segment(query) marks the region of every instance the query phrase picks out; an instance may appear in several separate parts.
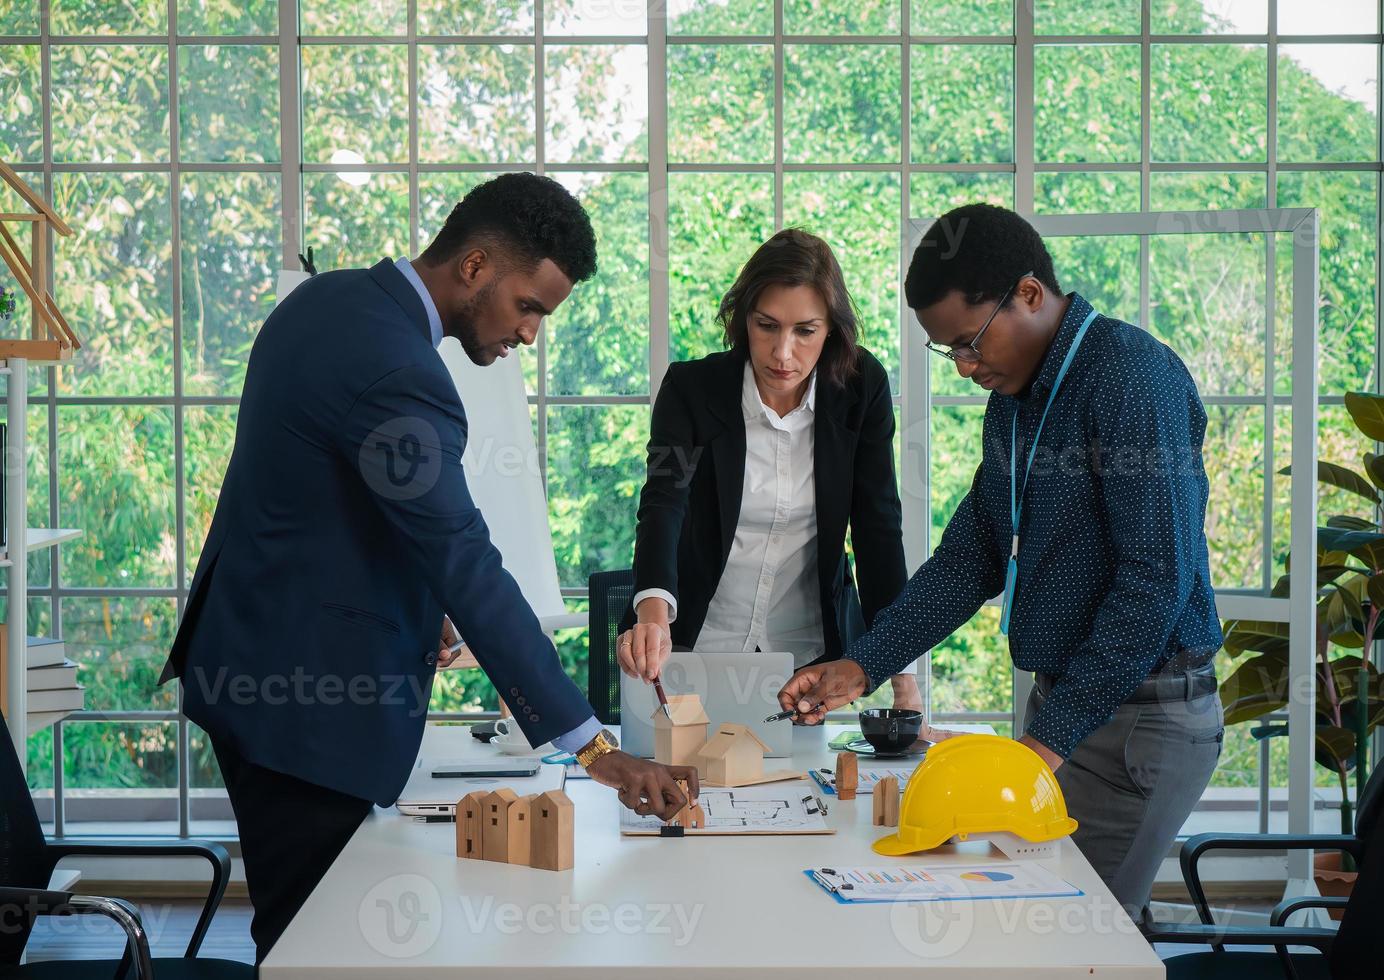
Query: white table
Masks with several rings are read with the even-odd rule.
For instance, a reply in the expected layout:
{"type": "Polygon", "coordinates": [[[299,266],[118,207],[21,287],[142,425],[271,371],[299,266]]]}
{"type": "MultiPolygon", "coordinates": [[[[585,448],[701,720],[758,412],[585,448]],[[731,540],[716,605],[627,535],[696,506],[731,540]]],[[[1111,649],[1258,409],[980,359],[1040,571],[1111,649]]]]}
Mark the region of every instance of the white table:
{"type": "MultiPolygon", "coordinates": [[[[888,864],[869,845],[886,831],[872,826],[869,794],[847,803],[828,796],[834,835],[806,837],[622,838],[618,831],[618,802],[613,791],[586,779],[568,779],[567,792],[575,804],[575,868],[559,873],[454,858],[454,824],[419,824],[389,809],[373,811],[261,966],[263,977],[290,980],[344,977],[452,978],[473,976],[590,978],[824,976],[867,968],[869,975],[911,976],[923,968],[940,977],[988,978],[1081,977],[1163,978],[1162,964],[1069,839],[1048,867],[1086,892],[1081,898],[841,906],[801,873],[810,866],[888,864]]],[[[419,762],[496,753],[459,726],[428,726],[419,762]]],[[[794,734],[794,766],[830,766],[824,730],[798,728],[794,734]]],[[[972,844],[900,860],[911,863],[974,862],[988,845],[972,844]]]]}

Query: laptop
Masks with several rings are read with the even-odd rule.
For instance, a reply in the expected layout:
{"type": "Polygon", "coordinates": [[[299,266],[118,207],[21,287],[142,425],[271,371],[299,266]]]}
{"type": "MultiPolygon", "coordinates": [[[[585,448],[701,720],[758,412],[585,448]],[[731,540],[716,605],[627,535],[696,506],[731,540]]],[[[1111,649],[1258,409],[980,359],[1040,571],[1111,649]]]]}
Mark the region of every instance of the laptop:
{"type": "Polygon", "coordinates": [[[395,805],[400,813],[409,816],[454,817],[457,802],[468,794],[479,790],[488,792],[503,787],[510,787],[519,796],[564,789],[566,768],[559,764],[541,764],[536,775],[529,777],[499,776],[484,776],[445,778],[436,778],[431,775],[433,769],[453,762],[476,761],[472,760],[419,760],[395,805]]]}
{"type": "MultiPolygon", "coordinates": [[[[794,656],[790,653],[742,652],[673,652],[662,670],[661,681],[666,695],[698,694],[710,722],[710,733],[725,723],[747,724],[768,747],[767,757],[786,757],[792,754],[792,720],[764,723],[765,718],[782,710],[777,699],[778,692],[794,672],[794,656]]],[[[621,748],[632,755],[651,759],[654,753],[653,713],[660,707],[652,685],[621,673],[621,748]]]]}

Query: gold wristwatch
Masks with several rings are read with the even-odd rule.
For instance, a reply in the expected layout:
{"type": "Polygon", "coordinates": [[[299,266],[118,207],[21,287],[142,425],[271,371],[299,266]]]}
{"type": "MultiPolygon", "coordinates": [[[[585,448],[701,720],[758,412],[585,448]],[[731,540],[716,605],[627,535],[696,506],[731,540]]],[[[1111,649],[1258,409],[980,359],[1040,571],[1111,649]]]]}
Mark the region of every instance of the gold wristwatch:
{"type": "Polygon", "coordinates": [[[584,769],[588,768],[596,761],[602,757],[618,749],[618,742],[615,736],[607,729],[602,729],[588,744],[576,753],[577,760],[584,769]]]}

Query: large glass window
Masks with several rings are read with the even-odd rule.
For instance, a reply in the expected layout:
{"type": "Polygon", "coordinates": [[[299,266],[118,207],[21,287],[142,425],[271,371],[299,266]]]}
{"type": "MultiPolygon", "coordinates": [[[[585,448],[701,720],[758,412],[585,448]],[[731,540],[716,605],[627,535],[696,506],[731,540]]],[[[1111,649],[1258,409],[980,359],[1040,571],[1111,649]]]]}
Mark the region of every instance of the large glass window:
{"type": "MultiPolygon", "coordinates": [[[[668,362],[720,349],[716,304],[752,250],[777,228],[797,224],[831,241],[861,312],[865,343],[888,367],[901,417],[928,420],[908,437],[928,447],[926,470],[902,469],[914,564],[934,545],[973,474],[983,398],[934,358],[913,372],[901,291],[903,223],[979,199],[1041,214],[1310,205],[1321,209],[1321,458],[1351,463],[1361,451],[1341,404],[1346,390],[1378,390],[1379,5],[1288,0],[1114,0],[1093,4],[999,0],[668,0],[665,19],[638,0],[621,2],[257,0],[241,3],[32,1],[0,4],[0,155],[51,199],[77,232],[54,249],[54,293],[87,345],[72,366],[47,370],[30,395],[31,523],[85,528],[83,539],[32,559],[31,628],[66,637],[90,710],[30,739],[30,783],[65,802],[70,829],[96,817],[87,797],[126,792],[166,801],[137,812],[187,828],[182,786],[200,817],[219,777],[202,734],[178,716],[175,692],[153,686],[206,532],[231,443],[248,348],[272,303],[275,271],[310,244],[324,270],[420,252],[467,188],[503,170],[539,170],[561,180],[587,204],[600,239],[600,281],[579,287],[524,362],[561,583],[570,611],[581,612],[589,572],[629,566],[650,399],[668,362]]],[[[1260,590],[1282,571],[1286,536],[1262,559],[1264,485],[1281,505],[1287,491],[1262,454],[1266,428],[1286,459],[1287,325],[1280,267],[1273,310],[1262,299],[1275,265],[1264,244],[1206,236],[1190,242],[1054,241],[1062,282],[1178,347],[1200,377],[1208,406],[1209,533],[1219,585],[1260,590]]],[[[938,719],[988,718],[1004,731],[1013,706],[1007,652],[989,607],[931,653],[931,705],[938,719]]],[[[434,711],[494,710],[496,695],[477,670],[441,676],[434,711]]],[[[1263,778],[1257,749],[1242,726],[1232,730],[1217,784],[1251,788],[1263,778]]],[[[558,634],[563,664],[582,681],[587,638],[579,629],[558,634]]]]}

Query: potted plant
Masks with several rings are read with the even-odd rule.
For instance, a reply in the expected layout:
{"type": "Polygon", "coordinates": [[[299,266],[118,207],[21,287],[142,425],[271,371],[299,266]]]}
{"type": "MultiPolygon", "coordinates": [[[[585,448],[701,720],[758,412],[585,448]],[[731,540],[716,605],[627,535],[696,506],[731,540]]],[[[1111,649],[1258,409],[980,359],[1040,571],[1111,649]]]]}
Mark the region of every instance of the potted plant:
{"type": "MultiPolygon", "coordinates": [[[[1349,786],[1353,775],[1357,798],[1369,774],[1369,736],[1384,720],[1384,680],[1368,658],[1384,613],[1384,527],[1379,520],[1384,503],[1384,456],[1368,452],[1362,456],[1363,474],[1329,461],[1318,462],[1318,479],[1360,498],[1364,514],[1333,514],[1319,530],[1316,563],[1317,599],[1315,735],[1315,761],[1337,775],[1341,794],[1341,834],[1353,833],[1353,817],[1349,786]]],[[[1227,725],[1254,720],[1286,707],[1289,699],[1288,624],[1233,619],[1224,624],[1225,650],[1240,663],[1219,688],[1227,725]]],[[[1344,400],[1357,429],[1373,442],[1384,442],[1384,396],[1351,392],[1344,400]]],[[[1323,894],[1348,894],[1355,876],[1353,867],[1342,865],[1340,852],[1326,852],[1318,856],[1317,882],[1323,894]]],[[[1250,732],[1259,739],[1287,735],[1287,725],[1259,725],[1250,732]]],[[[1289,594],[1289,575],[1283,575],[1271,593],[1282,598],[1289,594]]]]}

